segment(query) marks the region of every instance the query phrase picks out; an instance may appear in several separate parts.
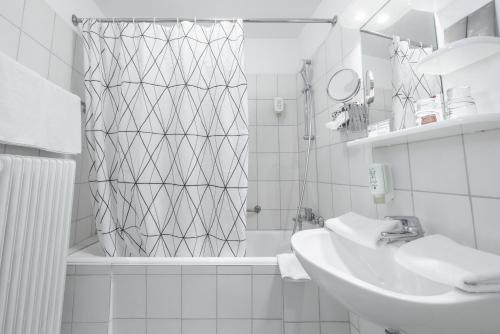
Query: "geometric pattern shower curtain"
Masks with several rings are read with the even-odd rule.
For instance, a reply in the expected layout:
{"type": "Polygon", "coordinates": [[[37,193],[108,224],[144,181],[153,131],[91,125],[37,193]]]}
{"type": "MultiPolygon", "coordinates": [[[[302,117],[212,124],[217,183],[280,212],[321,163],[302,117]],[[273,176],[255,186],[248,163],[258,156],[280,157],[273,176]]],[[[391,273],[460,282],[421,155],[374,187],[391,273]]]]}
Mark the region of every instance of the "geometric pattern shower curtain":
{"type": "Polygon", "coordinates": [[[398,130],[416,126],[415,117],[415,103],[420,99],[433,97],[442,93],[440,77],[436,76],[419,73],[416,69],[417,64],[426,56],[434,51],[430,47],[416,46],[411,46],[408,41],[401,41],[399,37],[394,37],[393,42],[390,47],[390,57],[392,69],[392,82],[393,90],[392,109],[394,117],[394,129],[398,130]]]}
{"type": "Polygon", "coordinates": [[[202,26],[194,22],[179,22],[170,26],[151,23],[101,23],[88,19],[83,22],[82,31],[85,46],[86,120],[86,137],[91,160],[89,179],[93,201],[93,211],[99,239],[106,256],[149,256],[153,257],[206,256],[245,256],[245,243],[248,150],[247,83],[243,63],[243,34],[242,21],[220,22],[202,26]]]}

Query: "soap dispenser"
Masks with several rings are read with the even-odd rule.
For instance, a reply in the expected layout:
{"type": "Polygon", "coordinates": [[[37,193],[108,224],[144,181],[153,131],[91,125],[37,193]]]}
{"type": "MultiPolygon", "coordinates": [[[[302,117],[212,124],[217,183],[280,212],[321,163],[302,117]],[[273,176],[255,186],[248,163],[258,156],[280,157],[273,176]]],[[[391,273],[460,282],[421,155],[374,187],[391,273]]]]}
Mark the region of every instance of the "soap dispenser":
{"type": "Polygon", "coordinates": [[[389,202],[393,200],[394,196],[392,175],[390,166],[386,164],[374,163],[368,166],[369,185],[375,204],[384,204],[389,202]]]}

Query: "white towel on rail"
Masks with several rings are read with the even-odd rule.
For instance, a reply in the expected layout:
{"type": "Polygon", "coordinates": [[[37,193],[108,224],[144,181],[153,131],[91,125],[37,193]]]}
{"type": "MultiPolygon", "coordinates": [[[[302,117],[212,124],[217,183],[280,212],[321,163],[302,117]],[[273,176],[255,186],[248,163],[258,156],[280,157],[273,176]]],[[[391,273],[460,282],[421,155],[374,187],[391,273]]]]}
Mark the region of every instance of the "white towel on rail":
{"type": "Polygon", "coordinates": [[[500,292],[500,256],[484,252],[468,247],[463,246],[452,240],[442,235],[432,235],[412,241],[401,246],[396,252],[395,258],[397,262],[408,270],[434,281],[469,292],[500,292]]]}
{"type": "Polygon", "coordinates": [[[30,69],[17,62],[0,51],[0,143],[31,147],[58,153],[71,154],[79,154],[81,150],[81,115],[80,98],[49,81],[30,69]]]}
{"type": "Polygon", "coordinates": [[[279,267],[282,279],[285,280],[294,281],[298,282],[311,280],[309,276],[300,263],[296,257],[294,253],[285,253],[283,254],[278,254],[277,257],[279,267]]]}
{"type": "Polygon", "coordinates": [[[382,232],[388,232],[394,229],[399,222],[395,220],[382,220],[374,219],[359,215],[352,212],[350,212],[341,216],[327,220],[325,223],[326,228],[336,233],[342,237],[366,247],[374,249],[377,248],[382,232]]]}

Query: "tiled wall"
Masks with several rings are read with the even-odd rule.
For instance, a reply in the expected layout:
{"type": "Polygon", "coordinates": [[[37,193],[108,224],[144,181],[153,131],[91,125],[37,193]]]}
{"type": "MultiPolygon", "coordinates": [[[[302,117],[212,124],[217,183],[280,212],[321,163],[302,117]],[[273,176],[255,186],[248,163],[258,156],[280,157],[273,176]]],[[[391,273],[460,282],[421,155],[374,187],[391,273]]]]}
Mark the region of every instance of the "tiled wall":
{"type": "Polygon", "coordinates": [[[249,188],[247,204],[248,208],[253,208],[257,203],[263,208],[259,215],[252,213],[248,214],[247,229],[252,230],[266,230],[291,229],[298,201],[298,148],[297,113],[303,107],[297,106],[296,97],[296,79],[295,74],[248,74],[249,102],[250,145],[249,166],[249,188]],[[278,117],[274,111],[273,99],[278,96],[285,99],[285,111],[278,117]]]}
{"type": "MultiPolygon", "coordinates": [[[[44,0],[0,0],[0,52],[3,52],[14,59],[67,90],[82,97],[84,93],[82,67],[82,53],[81,42],[74,30],[64,22],[44,0]]],[[[94,232],[90,219],[90,210],[88,188],[83,173],[81,156],[67,156],[77,161],[77,171],[70,244],[86,239],[94,232]]],[[[62,157],[57,155],[35,149],[0,145],[0,153],[16,154],[20,155],[62,157]]]]}
{"type": "MultiPolygon", "coordinates": [[[[333,108],[327,100],[323,86],[329,76],[338,66],[332,65],[341,57],[340,66],[353,68],[362,73],[360,57],[359,40],[355,32],[340,29],[334,31],[317,52],[314,61],[316,71],[315,86],[317,140],[315,144],[315,164],[311,165],[316,172],[309,177],[310,188],[307,201],[314,207],[314,203],[324,217],[338,216],[351,210],[367,216],[382,218],[387,215],[415,215],[420,219],[427,233],[445,235],[463,244],[500,255],[500,129],[423,141],[373,149],[366,147],[347,148],[342,137],[337,132],[324,130],[324,124],[333,108]],[[367,166],[372,162],[391,164],[395,188],[395,199],[386,205],[375,205],[368,187],[367,166]]],[[[352,315],[352,334],[383,334],[384,329],[352,315]]],[[[493,111],[480,109],[479,113],[493,111]]],[[[300,149],[302,157],[304,150],[303,145],[300,149]]]]}
{"type": "Polygon", "coordinates": [[[344,308],[311,283],[283,283],[276,265],[242,266],[98,266],[80,265],[68,267],[62,330],[62,334],[164,334],[235,334],[349,334],[348,313],[344,308]]]}

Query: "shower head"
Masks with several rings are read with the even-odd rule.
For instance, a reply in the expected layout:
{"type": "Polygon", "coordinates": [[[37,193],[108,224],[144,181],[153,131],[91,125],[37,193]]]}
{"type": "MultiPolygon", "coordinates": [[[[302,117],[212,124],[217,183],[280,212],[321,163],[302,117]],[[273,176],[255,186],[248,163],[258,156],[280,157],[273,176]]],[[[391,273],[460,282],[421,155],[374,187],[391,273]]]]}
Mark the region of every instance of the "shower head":
{"type": "Polygon", "coordinates": [[[311,88],[311,69],[312,61],[308,59],[304,59],[302,62],[302,67],[299,73],[300,73],[304,83],[304,89],[306,90],[311,88]]]}

